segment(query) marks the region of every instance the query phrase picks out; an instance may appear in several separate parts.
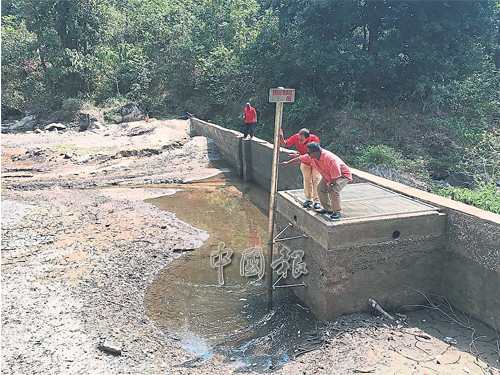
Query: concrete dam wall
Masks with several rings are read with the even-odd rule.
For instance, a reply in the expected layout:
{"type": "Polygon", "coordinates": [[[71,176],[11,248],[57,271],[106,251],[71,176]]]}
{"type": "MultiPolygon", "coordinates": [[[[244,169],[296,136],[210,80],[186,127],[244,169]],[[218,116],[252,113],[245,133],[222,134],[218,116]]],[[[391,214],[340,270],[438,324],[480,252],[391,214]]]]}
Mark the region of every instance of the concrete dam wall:
{"type": "MultiPolygon", "coordinates": [[[[366,300],[373,297],[385,310],[402,306],[426,303],[423,294],[444,296],[453,306],[491,326],[500,326],[500,216],[351,168],[355,180],[342,191],[343,213],[341,221],[333,222],[301,207],[302,176],[298,167],[279,168],[276,223],[279,230],[292,223],[285,236],[299,236],[304,233],[308,237],[282,243],[282,248],[292,251],[299,249],[304,250],[308,273],[300,279],[308,286],[293,288],[297,296],[322,320],[329,320],[354,311],[371,310],[366,300]]],[[[240,176],[270,190],[273,144],[259,139],[243,140],[240,132],[192,118],[191,123],[192,134],[209,137],[214,141],[227,162],[236,168],[240,176]]],[[[280,159],[284,160],[290,151],[280,151],[280,159]]]]}

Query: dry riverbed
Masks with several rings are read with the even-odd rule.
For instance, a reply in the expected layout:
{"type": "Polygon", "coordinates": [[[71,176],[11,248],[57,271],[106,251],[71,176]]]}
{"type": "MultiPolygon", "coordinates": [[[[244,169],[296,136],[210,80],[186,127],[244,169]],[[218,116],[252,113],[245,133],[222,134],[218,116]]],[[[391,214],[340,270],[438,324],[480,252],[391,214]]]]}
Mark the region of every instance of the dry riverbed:
{"type": "MultiPolygon", "coordinates": [[[[209,236],[206,232],[180,220],[175,214],[161,210],[143,200],[175,193],[171,185],[207,178],[221,172],[209,164],[220,157],[212,142],[204,137],[189,137],[189,121],[171,120],[110,125],[84,132],[69,131],[20,134],[2,134],[2,290],[1,314],[2,326],[2,374],[216,374],[238,372],[238,366],[217,353],[202,361],[184,348],[177,333],[164,331],[147,317],[143,305],[145,293],[159,271],[183,253],[178,250],[199,247],[209,236]]],[[[396,374],[500,374],[498,361],[485,362],[474,352],[475,342],[446,341],[418,327],[417,320],[401,315],[394,323],[372,315],[351,315],[331,323],[323,335],[323,345],[292,360],[275,372],[281,374],[348,374],[361,373],[396,374]]],[[[436,312],[428,311],[429,319],[440,319],[436,312]]],[[[495,337],[490,337],[491,344],[495,347],[495,337]]]]}

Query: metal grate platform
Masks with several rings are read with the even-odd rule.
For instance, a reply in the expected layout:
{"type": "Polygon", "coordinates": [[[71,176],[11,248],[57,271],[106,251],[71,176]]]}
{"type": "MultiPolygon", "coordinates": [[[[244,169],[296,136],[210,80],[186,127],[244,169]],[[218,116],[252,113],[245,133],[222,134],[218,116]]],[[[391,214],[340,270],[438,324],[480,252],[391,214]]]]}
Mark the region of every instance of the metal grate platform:
{"type": "MultiPolygon", "coordinates": [[[[346,220],[381,217],[383,216],[409,214],[438,211],[438,208],[422,202],[414,200],[391,191],[370,183],[353,183],[346,186],[341,192],[341,199],[342,213],[341,220],[346,220]]],[[[301,204],[306,200],[302,189],[296,190],[289,190],[285,192],[291,196],[301,204]]],[[[312,214],[315,211],[310,210],[312,214]]],[[[320,215],[326,218],[326,215],[320,215]]]]}

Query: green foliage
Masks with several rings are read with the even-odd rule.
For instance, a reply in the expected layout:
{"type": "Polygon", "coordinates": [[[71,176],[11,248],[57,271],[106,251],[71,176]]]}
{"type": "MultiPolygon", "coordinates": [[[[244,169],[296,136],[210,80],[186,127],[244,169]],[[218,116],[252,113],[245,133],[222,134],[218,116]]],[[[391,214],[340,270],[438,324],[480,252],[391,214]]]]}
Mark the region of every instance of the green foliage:
{"type": "Polygon", "coordinates": [[[477,140],[469,146],[465,148],[463,157],[461,162],[457,164],[458,170],[464,170],[475,176],[476,180],[483,182],[487,181],[500,174],[500,136],[485,131],[477,137],[477,140]]]}
{"type": "Polygon", "coordinates": [[[436,125],[445,127],[450,130],[455,134],[473,139],[477,138],[491,124],[500,121],[500,75],[492,71],[491,67],[486,64],[481,70],[474,73],[459,80],[454,80],[447,83],[437,84],[431,85],[431,93],[424,102],[424,109],[439,116],[433,121],[436,125]]]}
{"type": "Polygon", "coordinates": [[[79,100],[75,98],[67,98],[69,99],[64,99],[62,105],[63,117],[68,119],[71,120],[75,119],[76,116],[82,105],[80,100],[79,100]]]}
{"type": "Polygon", "coordinates": [[[500,214],[500,189],[493,178],[488,183],[480,182],[476,189],[472,190],[465,188],[451,187],[441,188],[436,188],[433,192],[442,196],[450,198],[456,201],[459,201],[495,213],[500,214]]]}
{"type": "Polygon", "coordinates": [[[363,150],[359,158],[360,164],[365,165],[381,165],[389,167],[401,167],[401,156],[394,150],[390,147],[385,145],[378,145],[376,146],[371,146],[363,150]]]}
{"type": "Polygon", "coordinates": [[[307,96],[305,97],[301,97],[297,99],[293,106],[287,107],[287,118],[293,119],[293,123],[297,124],[302,127],[306,125],[308,121],[318,116],[318,115],[323,108],[318,98],[314,96],[307,96]]]}
{"type": "MultiPolygon", "coordinates": [[[[491,70],[491,59],[495,51],[495,30],[498,11],[494,1],[469,2],[415,1],[314,1],[290,0],[286,7],[278,0],[207,0],[175,2],[170,0],[122,0],[117,2],[109,0],[12,0],[1,6],[7,13],[3,21],[18,30],[24,25],[27,32],[20,37],[22,43],[8,43],[14,36],[8,32],[4,49],[8,56],[16,56],[13,46],[27,46],[26,51],[36,55],[33,70],[27,73],[37,77],[47,97],[86,97],[101,102],[115,95],[124,95],[145,107],[182,106],[195,95],[202,96],[207,105],[215,108],[253,97],[265,102],[268,88],[285,84],[298,90],[295,122],[303,123],[327,106],[361,102],[400,100],[424,100],[426,106],[450,107],[462,127],[468,127],[477,117],[487,121],[487,107],[474,105],[487,99],[482,86],[496,87],[493,80],[483,75],[474,76],[474,72],[491,70]]],[[[16,82],[16,89],[25,98],[29,89],[16,82]]],[[[7,70],[18,66],[6,59],[7,70]]],[[[484,129],[484,121],[478,121],[477,129],[484,129]]]]}
{"type": "Polygon", "coordinates": [[[37,62],[37,57],[31,50],[31,46],[36,39],[35,34],[28,32],[25,21],[15,16],[3,16],[1,29],[2,37],[1,73],[2,90],[1,101],[2,109],[2,117],[5,117],[8,109],[16,109],[21,112],[30,108],[35,104],[41,83],[41,78],[35,74],[37,62]]]}
{"type": "Polygon", "coordinates": [[[421,168],[432,163],[424,159],[431,154],[436,166],[476,173],[483,182],[498,173],[498,142],[494,135],[500,122],[500,76],[493,60],[499,55],[498,30],[499,9],[497,0],[474,1],[290,0],[148,0],[7,0],[2,2],[2,113],[47,112],[62,109],[69,115],[75,113],[78,101],[89,101],[96,105],[119,104],[128,101],[135,101],[150,114],[188,112],[239,129],[242,105],[250,99],[260,114],[256,134],[268,140],[273,137],[274,105],[268,103],[268,88],[285,86],[296,89],[296,102],[285,107],[284,118],[285,132],[292,133],[304,126],[317,131],[325,145],[361,166],[379,164],[426,174],[421,168]],[[439,133],[452,141],[436,143],[437,151],[427,142],[439,133]],[[457,161],[456,155],[465,145],[464,160],[457,161]],[[398,116],[404,105],[410,116],[398,116]],[[376,112],[386,107],[386,114],[376,112]],[[454,145],[452,152],[445,148],[454,145]],[[423,115],[425,120],[414,118],[423,115]]]}

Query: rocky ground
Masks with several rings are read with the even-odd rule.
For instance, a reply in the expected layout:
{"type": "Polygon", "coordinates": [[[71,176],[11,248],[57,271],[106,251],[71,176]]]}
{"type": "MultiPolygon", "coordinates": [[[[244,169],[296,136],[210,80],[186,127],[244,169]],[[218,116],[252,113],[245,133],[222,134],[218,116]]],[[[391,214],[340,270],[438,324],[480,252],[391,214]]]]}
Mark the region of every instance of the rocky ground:
{"type": "MultiPolygon", "coordinates": [[[[158,271],[182,254],[171,250],[198,247],[207,237],[206,233],[178,219],[176,215],[144,202],[147,198],[176,193],[164,185],[206,178],[220,172],[208,164],[219,156],[209,139],[189,136],[189,121],[171,121],[136,122],[105,126],[83,132],[76,131],[2,134],[2,301],[1,305],[2,333],[2,374],[218,374],[238,371],[237,366],[219,355],[213,355],[206,361],[199,360],[183,348],[176,333],[164,332],[146,316],[143,303],[145,293],[158,271]]],[[[499,374],[498,365],[487,363],[463,350],[460,346],[440,340],[413,326],[408,318],[400,317],[397,323],[386,322],[377,317],[351,316],[332,323],[321,346],[291,361],[275,372],[282,374],[342,374],[365,373],[392,374],[499,374]]]]}

